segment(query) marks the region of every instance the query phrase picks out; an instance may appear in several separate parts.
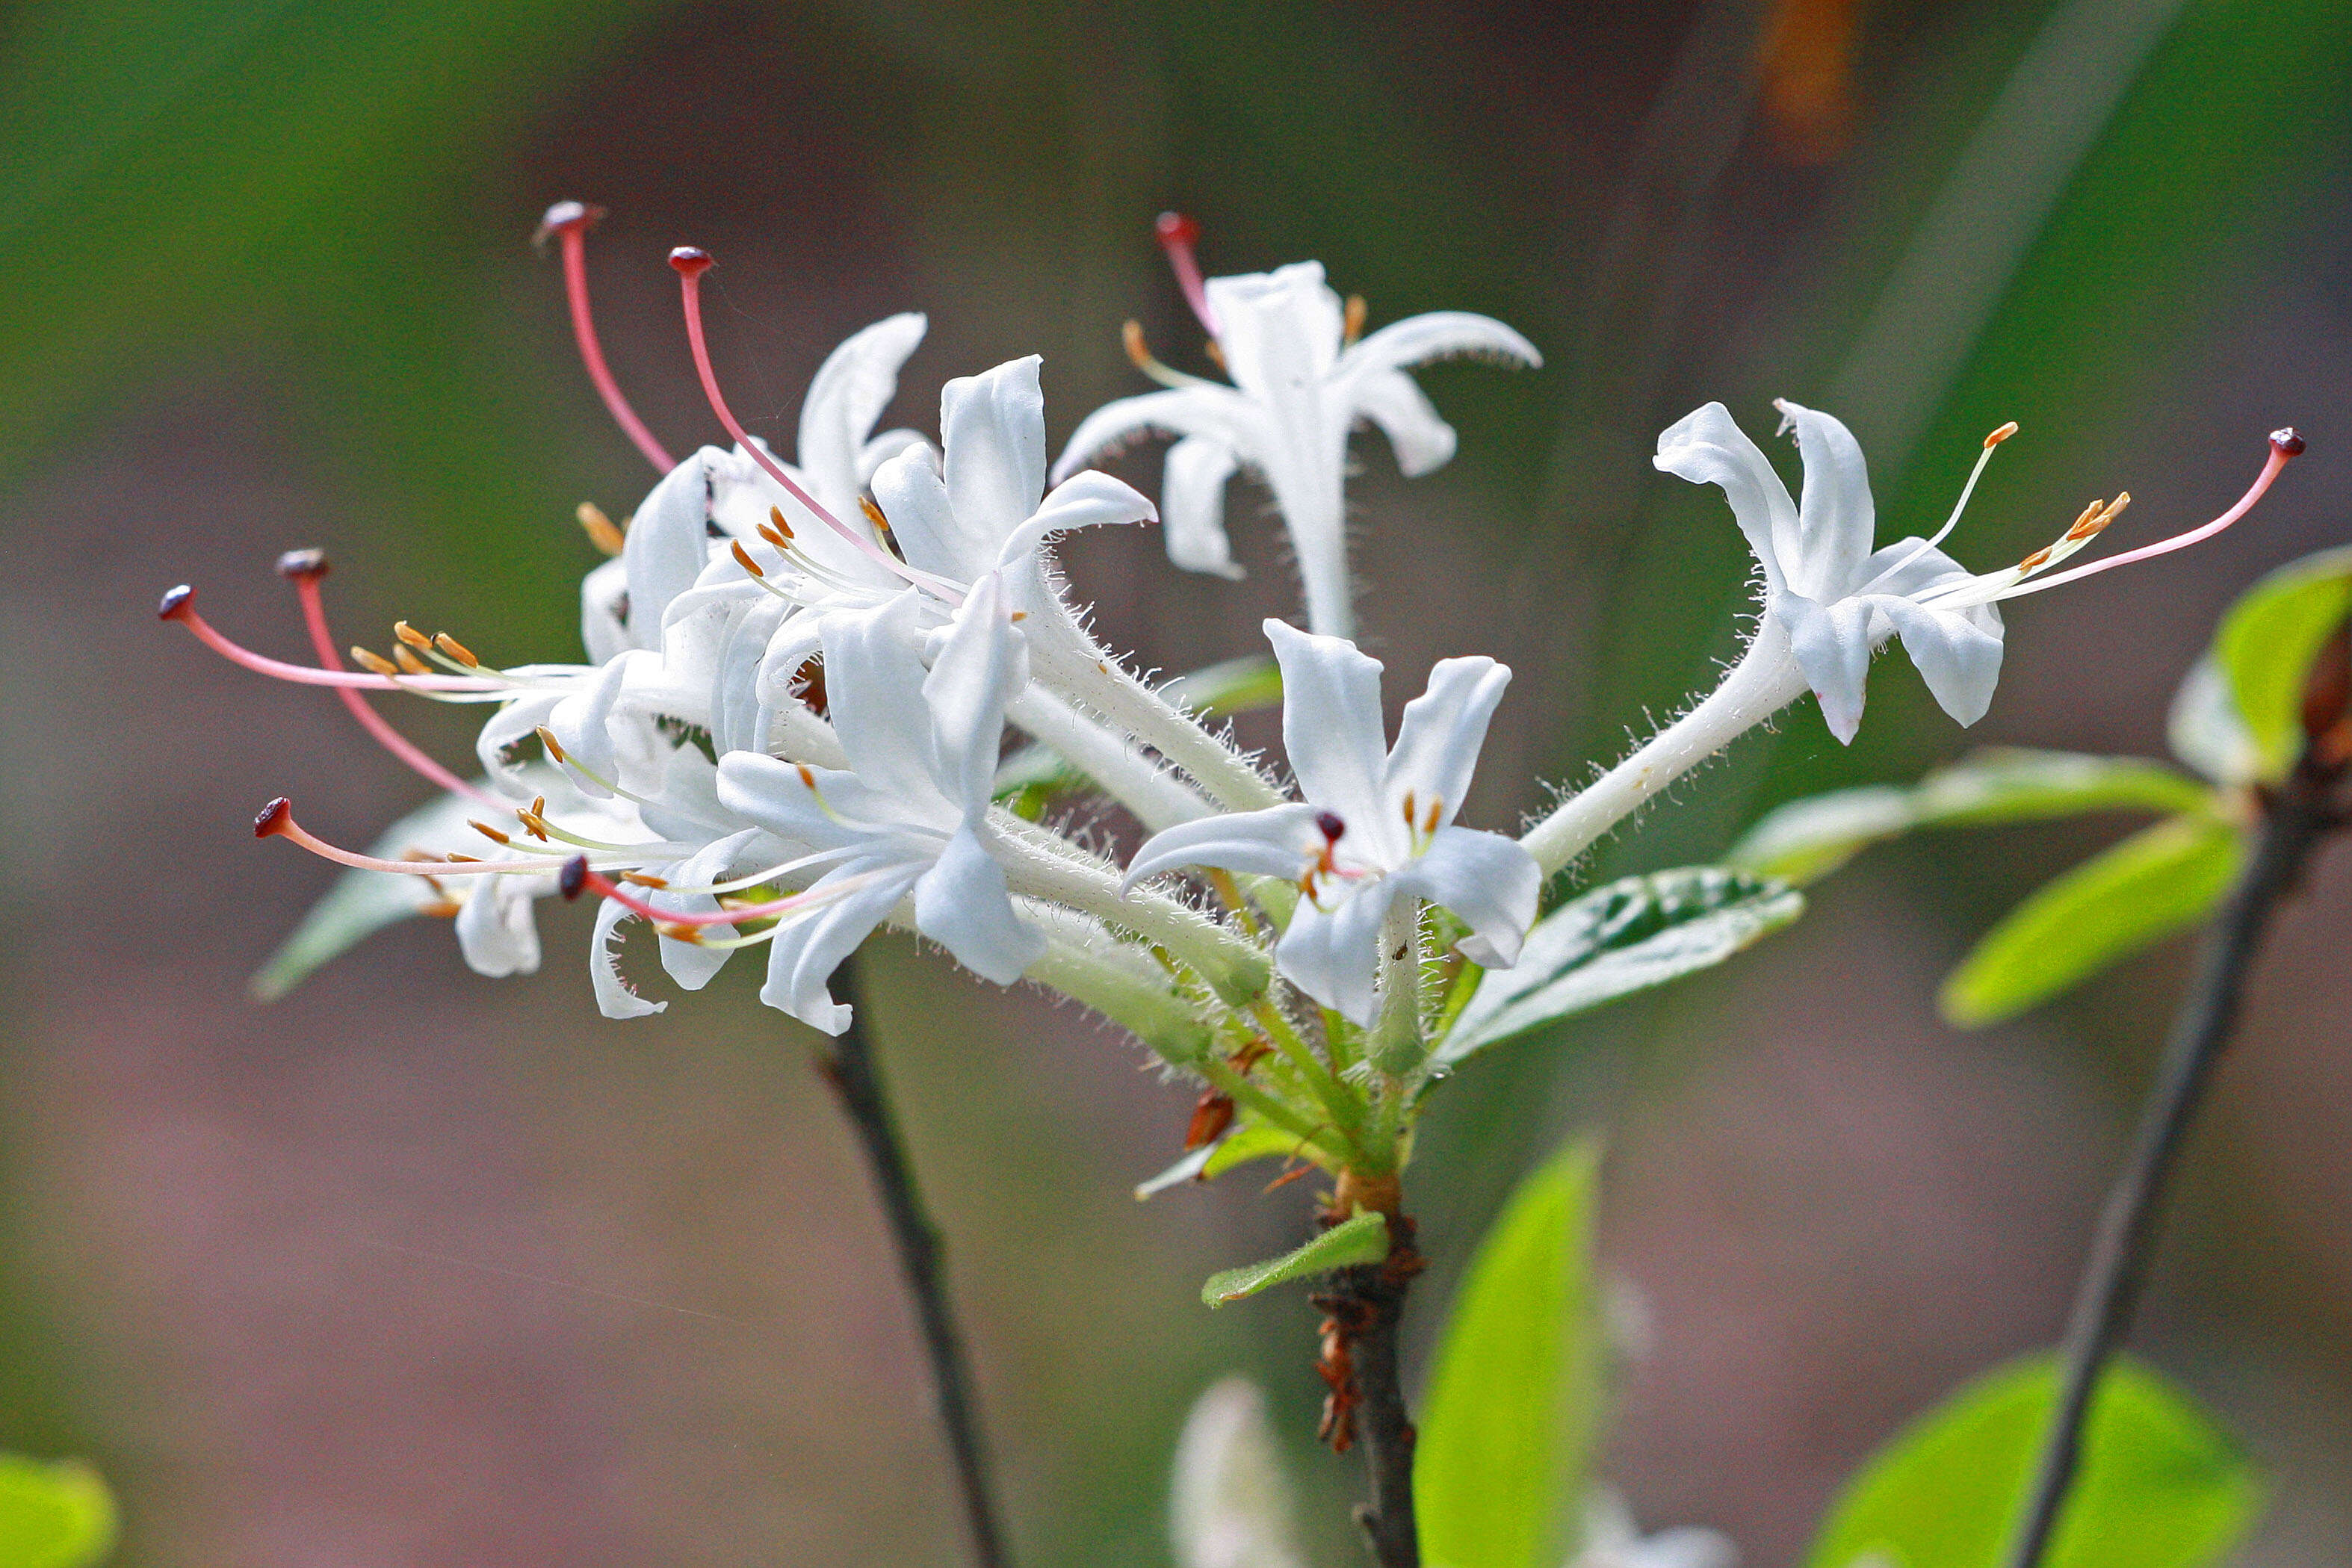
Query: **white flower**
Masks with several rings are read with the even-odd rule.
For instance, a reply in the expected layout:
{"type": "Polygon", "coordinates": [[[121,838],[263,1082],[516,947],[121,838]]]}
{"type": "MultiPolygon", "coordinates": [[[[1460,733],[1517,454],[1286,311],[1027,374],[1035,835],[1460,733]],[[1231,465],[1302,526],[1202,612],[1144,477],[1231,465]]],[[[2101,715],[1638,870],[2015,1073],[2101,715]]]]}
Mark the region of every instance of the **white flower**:
{"type": "Polygon", "coordinates": [[[1737,1568],[1738,1554],[1734,1543],[1718,1531],[1685,1526],[1643,1537],[1624,1500],[1612,1490],[1599,1489],[1587,1500],[1580,1548],[1567,1568],[1737,1568]]]}
{"type": "Polygon", "coordinates": [[[1195,1401],[1178,1442],[1171,1482],[1171,1529],[1178,1568],[1300,1568],[1292,1490],[1260,1391],[1246,1380],[1234,1375],[1213,1385],[1195,1401]]]}
{"type": "Polygon", "coordinates": [[[1161,491],[1170,557],[1179,567],[1238,578],[1223,522],[1223,487],[1239,466],[1263,476],[1285,519],[1303,578],[1309,624],[1318,632],[1345,636],[1352,631],[1352,596],[1346,555],[1344,486],[1349,434],[1360,422],[1375,423],[1390,437],[1403,474],[1417,477],[1444,465],[1455,452],[1456,436],[1406,373],[1410,368],[1449,355],[1472,354],[1536,367],[1541,357],[1521,334],[1483,315],[1448,311],[1412,316],[1355,341],[1350,328],[1361,316],[1327,286],[1320,263],[1305,261],[1265,274],[1212,278],[1205,284],[1205,305],[1232,386],[1170,372],[1139,354],[1139,362],[1171,384],[1170,389],[1111,402],[1084,420],[1054,468],[1058,478],[1147,431],[1179,437],[1168,454],[1161,491]]]}
{"type": "Polygon", "coordinates": [[[1299,880],[1304,894],[1276,951],[1277,967],[1304,993],[1366,1027],[1375,1022],[1382,925],[1399,898],[1423,898],[1453,911],[1473,928],[1460,946],[1470,960],[1493,968],[1511,966],[1535,914],[1542,878],[1534,860],[1516,842],[1500,835],[1451,825],[1470,783],[1487,725],[1511,675],[1507,668],[1485,656],[1443,660],[1433,668],[1425,694],[1406,706],[1393,749],[1385,744],[1380,691],[1382,665],[1341,638],[1307,634],[1271,619],[1265,623],[1284,674],[1284,744],[1306,801],[1189,822],[1163,831],[1144,843],[1127,870],[1128,884],[1160,872],[1196,864],[1299,880]]]}
{"type": "Polygon", "coordinates": [[[812,767],[748,751],[727,755],[718,768],[718,798],[730,811],[783,839],[842,856],[810,888],[839,895],[784,925],[774,936],[762,1000],[831,1034],[846,1028],[850,1012],[825,991],[832,970],[911,893],[916,929],[944,946],[963,966],[1000,984],[1011,984],[1045,952],[1045,938],[1013,907],[1003,871],[992,853],[988,811],[1007,700],[1027,682],[1025,646],[1004,605],[1003,585],[992,573],[973,585],[931,670],[923,668],[924,619],[918,591],[911,589],[877,609],[827,615],[822,639],[834,724],[852,770],[812,767]]]}

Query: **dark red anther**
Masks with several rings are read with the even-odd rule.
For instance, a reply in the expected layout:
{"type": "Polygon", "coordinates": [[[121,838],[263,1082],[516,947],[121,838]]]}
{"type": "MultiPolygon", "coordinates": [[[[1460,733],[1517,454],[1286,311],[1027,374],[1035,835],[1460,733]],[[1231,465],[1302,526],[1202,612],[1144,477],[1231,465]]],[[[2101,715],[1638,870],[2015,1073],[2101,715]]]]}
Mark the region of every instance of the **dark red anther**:
{"type": "Polygon", "coordinates": [[[1201,227],[1196,220],[1186,214],[1172,210],[1160,213],[1155,221],[1155,234],[1162,246],[1181,246],[1189,247],[1197,244],[1201,227]]]}
{"type": "Polygon", "coordinates": [[[583,231],[592,228],[606,215],[605,209],[576,201],[566,200],[555,203],[547,209],[532,238],[533,246],[543,250],[550,238],[571,230],[583,231]]]}
{"type": "Polygon", "coordinates": [[[181,584],[167,590],[161,598],[157,612],[159,619],[168,621],[181,618],[193,603],[195,591],[190,584],[181,584]]]}
{"type": "Polygon", "coordinates": [[[2307,444],[2294,427],[2284,427],[2272,433],[2269,438],[2272,444],[2281,455],[2289,457],[2300,456],[2305,451],[2307,444]]]}
{"type": "Polygon", "coordinates": [[[588,862],[585,855],[575,855],[564,862],[559,873],[558,888],[562,897],[568,901],[575,900],[583,889],[589,873],[588,862]]]}
{"type": "Polygon", "coordinates": [[[1325,810],[1318,812],[1314,820],[1317,827],[1328,841],[1336,843],[1346,832],[1346,824],[1343,819],[1334,812],[1325,810]]]}
{"type": "Polygon", "coordinates": [[[290,580],[299,581],[318,579],[326,575],[331,567],[323,549],[310,548],[285,551],[278,559],[275,569],[279,575],[290,580]]]}
{"type": "Polygon", "coordinates": [[[714,259],[706,250],[691,246],[682,246],[673,249],[668,256],[669,265],[683,277],[690,278],[698,277],[714,265],[714,259]]]}
{"type": "Polygon", "coordinates": [[[254,819],[254,831],[257,839],[281,834],[291,820],[290,799],[280,797],[271,800],[263,807],[254,819]]]}

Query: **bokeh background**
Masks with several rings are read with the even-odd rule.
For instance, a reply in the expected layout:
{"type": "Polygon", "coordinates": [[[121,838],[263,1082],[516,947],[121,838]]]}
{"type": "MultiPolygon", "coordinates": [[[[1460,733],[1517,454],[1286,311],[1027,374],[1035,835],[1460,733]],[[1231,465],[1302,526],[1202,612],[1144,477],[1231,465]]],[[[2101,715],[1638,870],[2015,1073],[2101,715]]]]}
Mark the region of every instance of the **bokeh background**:
{"type": "MultiPolygon", "coordinates": [[[[1712,396],[1759,427],[1780,393],[1842,413],[1871,451],[1886,528],[1933,526],[1990,425],[2021,421],[1953,548],[1985,567],[2043,543],[2091,497],[2131,487],[2139,538],[2210,517],[2293,421],[2313,446],[2255,519],[2211,547],[2014,607],[2008,677],[1990,717],[1963,736],[1890,657],[1852,751],[1801,710],[1605,851],[1605,873],[1705,858],[1773,801],[1838,782],[1906,779],[1979,741],[2158,752],[2164,703],[2222,604],[2263,569],[2352,531],[2352,183],[2345,121],[2352,8],[2325,0],[1797,0],[1430,5],[1157,0],[666,4],[606,0],[50,0],[0,17],[0,664],[10,880],[0,1046],[0,1448],[93,1458],[126,1503],[125,1565],[951,1564],[961,1551],[910,1332],[869,1193],[810,1067],[812,1037],[754,1002],[749,965],[656,1019],[604,1023],[584,983],[584,911],[551,911],[545,972],[506,983],[471,977],[437,924],[397,928],[267,1009],[243,985],[331,875],[245,825],[281,790],[321,832],[357,842],[425,793],[320,695],[266,685],[152,622],[154,593],[182,579],[257,646],[300,656],[277,550],[323,545],[346,636],[410,615],[506,662],[571,655],[583,498],[624,514],[647,481],[572,363],[555,270],[525,243],[547,202],[579,196],[613,209],[591,252],[607,349],[637,406],[673,444],[707,440],[663,252],[708,246],[720,371],[753,426],[788,435],[805,377],[840,336],[897,308],[931,314],[894,421],[929,425],[940,380],[1040,350],[1054,435],[1138,382],[1118,349],[1129,315],[1180,364],[1200,351],[1149,232],[1162,206],[1197,214],[1212,273],[1317,256],[1382,320],[1436,307],[1493,312],[1545,348],[1540,373],[1446,365],[1423,379],[1465,438],[1452,467],[1408,486],[1373,442],[1357,486],[1368,641],[1401,672],[1476,650],[1517,668],[1468,820],[1500,827],[1668,707],[1732,650],[1747,558],[1717,498],[1651,474],[1654,431],[1712,396]]],[[[1979,1368],[2054,1336],[2086,1224],[2182,971],[2175,944],[2011,1028],[1963,1037],[1933,1021],[1936,977],[2002,907],[2123,827],[2097,822],[1937,838],[1876,852],[1822,889],[1802,925],[1705,979],[1486,1061],[1450,1089],[1423,1142],[1413,1201],[1436,1264],[1414,1308],[1422,1343],[1500,1195],[1569,1129],[1610,1129],[1607,1250],[1641,1325],[1608,1468],[1648,1522],[1720,1525],[1764,1568],[1793,1562],[1839,1477],[1904,1419],[1979,1368]]],[[[1163,1563],[1164,1467],[1191,1396],[1233,1368],[1268,1385],[1308,1490],[1322,1563],[1355,1561],[1340,1514],[1357,1469],[1311,1452],[1313,1314],[1295,1295],[1206,1314],[1198,1279],[1295,1239],[1307,1196],[1238,1178],[1137,1206],[1128,1188],[1175,1153],[1187,1103],[1109,1032],[888,945],[872,965],[874,1025],[944,1223],[1025,1563],[1163,1563]]],[[[2284,924],[2182,1201],[2138,1343],[2242,1432],[2279,1489],[2252,1563],[2352,1557],[2351,857],[2336,856],[2284,924]]],[[[1073,541],[1069,567],[1111,636],[1172,670],[1244,652],[1294,591],[1272,525],[1244,488],[1232,508],[1247,582],[1179,577],[1142,531],[1073,541]]],[[[444,757],[467,755],[462,712],[401,716],[444,757]]]]}

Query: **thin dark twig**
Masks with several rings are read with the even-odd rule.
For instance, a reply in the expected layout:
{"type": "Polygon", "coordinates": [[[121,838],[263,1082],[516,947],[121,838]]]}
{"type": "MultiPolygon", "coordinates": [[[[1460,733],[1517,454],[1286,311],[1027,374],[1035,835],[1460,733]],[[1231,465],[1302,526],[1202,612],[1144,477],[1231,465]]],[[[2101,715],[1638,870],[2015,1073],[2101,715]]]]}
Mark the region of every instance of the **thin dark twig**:
{"type": "MultiPolygon", "coordinates": [[[[1412,1280],[1425,1265],[1415,1243],[1416,1225],[1391,1207],[1387,1211],[1391,1249],[1384,1262],[1339,1269],[1310,1301],[1325,1312],[1322,1372],[1331,1387],[1320,1435],[1339,1453],[1361,1440],[1371,1495],[1353,1515],[1380,1568],[1421,1568],[1412,1479],[1416,1431],[1410,1419],[1402,1391],[1400,1347],[1401,1319],[1412,1280]]],[[[1324,1215],[1325,1224],[1337,1222],[1337,1212],[1324,1215]]],[[[1391,1179],[1390,1203],[1397,1200],[1391,1179]]]]}
{"type": "Polygon", "coordinates": [[[2189,992],[2178,1014],[2126,1166],[2110,1194],[2087,1261],[2063,1347],[2063,1379],[2057,1410],[2034,1476],[2029,1503],[2007,1559],[2009,1568],[2037,1568],[2053,1536],[2081,1461],[2084,1430],[2101,1373],[2123,1339],[2147,1270],[2162,1199],[2183,1143],[2233,1031],[2251,968],[2272,915],[2296,886],[2314,850],[2343,819],[2332,798],[2343,767],[2317,759],[2313,747],[2265,806],[2252,859],[2204,941],[2189,992]]]}
{"type": "Polygon", "coordinates": [[[966,1352],[947,1291],[939,1235],[923,1205],[909,1160],[899,1137],[865,1028],[866,1010],[858,988],[854,957],[836,969],[830,986],[853,1009],[850,1026],[832,1040],[818,1064],[860,1144],[879,1195],[909,1295],[914,1304],[935,1387],[940,1420],[948,1440],[977,1563],[981,1568],[1009,1568],[1010,1559],[996,1507],[966,1352]]]}

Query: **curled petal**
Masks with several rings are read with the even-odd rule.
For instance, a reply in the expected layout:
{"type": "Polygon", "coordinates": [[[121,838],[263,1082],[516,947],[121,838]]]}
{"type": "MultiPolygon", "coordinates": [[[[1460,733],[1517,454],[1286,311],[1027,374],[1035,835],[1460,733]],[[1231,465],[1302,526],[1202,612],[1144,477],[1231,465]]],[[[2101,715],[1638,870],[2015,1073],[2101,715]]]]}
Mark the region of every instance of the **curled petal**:
{"type": "Polygon", "coordinates": [[[1842,743],[1850,745],[1858,729],[1865,701],[1867,670],[1876,646],[1872,634],[1873,605],[1862,600],[1843,600],[1826,606],[1791,593],[1773,597],[1768,613],[1781,620],[1798,666],[1818,699],[1828,728],[1842,743]]]}
{"type": "Polygon", "coordinates": [[[965,967],[999,985],[1013,985],[1024,970],[1045,955],[1047,937],[1016,913],[1009,894],[1005,873],[979,835],[968,827],[952,837],[937,862],[915,883],[914,895],[917,929],[943,946],[965,967]]]}
{"type": "Polygon", "coordinates": [[[709,559],[709,528],[718,474],[734,464],[731,455],[709,445],[689,455],[656,483],[637,508],[625,535],[622,557],[629,598],[628,623],[637,645],[651,646],[671,601],[693,586],[709,559]]]}
{"type": "Polygon", "coordinates": [[[1516,963],[1527,933],[1536,918],[1543,878],[1538,863],[1517,841],[1492,832],[1447,826],[1440,830],[1424,853],[1391,876],[1400,894],[1412,893],[1450,910],[1471,926],[1473,934],[1459,944],[1465,957],[1486,968],[1509,967],[1516,963]]]}
{"type": "Polygon", "coordinates": [[[535,924],[532,895],[534,883],[543,883],[545,879],[517,875],[486,875],[467,879],[475,883],[455,922],[455,932],[464,960],[474,972],[493,978],[536,972],[541,960],[541,947],[535,924]]]}
{"type": "Polygon", "coordinates": [[[1074,476],[1045,496],[1038,510],[1003,539],[995,565],[1009,566],[1055,535],[1082,528],[1154,521],[1160,514],[1150,502],[1133,487],[1107,474],[1088,470],[1074,476]]]}
{"type": "Polygon", "coordinates": [[[1376,1022],[1379,1006],[1377,986],[1382,926],[1390,905],[1401,890],[1393,877],[1376,875],[1346,888],[1325,893],[1323,904],[1302,897],[1275,953],[1281,973],[1307,996],[1367,1029],[1376,1022]]]}
{"type": "MultiPolygon", "coordinates": [[[[833,972],[897,906],[919,873],[908,867],[900,877],[886,877],[863,885],[810,915],[793,921],[772,939],[766,978],[760,994],[762,1001],[828,1034],[837,1035],[849,1026],[853,1009],[832,999],[826,986],[833,972]]],[[[869,864],[853,862],[818,880],[817,888],[875,868],[869,864]]]]}
{"type": "Polygon", "coordinates": [[[1116,401],[1095,411],[1081,423],[1051,471],[1054,480],[1063,480],[1111,449],[1149,434],[1206,438],[1219,442],[1247,459],[1254,449],[1251,404],[1232,388],[1206,384],[1149,393],[1116,401]]]}
{"type": "Polygon", "coordinates": [[[618,958],[622,942],[622,923],[638,917],[619,903],[607,900],[601,903],[595,916],[589,950],[592,987],[602,1015],[611,1019],[628,1019],[648,1016],[667,1010],[667,1003],[646,1000],[619,972],[618,958]]]}
{"type": "Polygon", "coordinates": [[[1723,403],[1713,401],[1668,427],[1659,437],[1654,466],[1695,483],[1717,485],[1724,490],[1737,521],[1766,574],[1769,587],[1777,591],[1786,586],[1788,564],[1781,559],[1779,541],[1796,538],[1797,512],[1785,486],[1762,452],[1739,428],[1723,403]]]}
{"type": "Polygon", "coordinates": [[[1932,695],[1949,716],[1962,726],[1973,725],[1989,708],[2000,674],[2003,654],[2002,625],[1990,605],[1971,611],[1949,611],[1921,606],[1905,598],[1874,596],[1870,600],[1891,622],[1932,695]]]}
{"type": "Polygon", "coordinates": [[[1507,325],[1480,314],[1441,310],[1406,318],[1370,333],[1346,351],[1337,367],[1341,376],[1358,376],[1406,369],[1444,358],[1469,355],[1538,369],[1544,361],[1533,344],[1507,325]]]}
{"type": "Polygon", "coordinates": [[[1468,789],[1491,718],[1512,677],[1509,668],[1486,656],[1444,659],[1433,667],[1425,693],[1405,706],[1396,743],[1385,765],[1383,797],[1393,807],[1411,791],[1420,810],[1437,809],[1439,825],[1451,822],[1468,789]]]}
{"type": "Polygon", "coordinates": [[[1832,416],[1784,401],[1778,405],[1794,432],[1804,465],[1804,478],[1794,538],[1777,539],[1780,563],[1792,590],[1824,601],[1853,591],[1861,583],[1857,573],[1871,554],[1875,524],[1874,507],[1863,451],[1847,427],[1832,416]]]}
{"type": "Polygon", "coordinates": [[[999,365],[979,376],[950,380],[941,392],[941,423],[944,482],[955,513],[964,526],[998,539],[1007,537],[1035,511],[1045,487],[1045,424],[1038,357],[1034,355],[999,365]]]}
{"type": "Polygon", "coordinates": [[[637,645],[632,638],[626,622],[630,605],[626,562],[615,558],[588,571],[582,583],[582,638],[590,662],[600,665],[637,645]]]}
{"type": "Polygon", "coordinates": [[[1407,373],[1401,371],[1376,371],[1355,379],[1351,394],[1355,413],[1377,424],[1391,442],[1401,471],[1408,477],[1421,476],[1442,466],[1456,453],[1457,435],[1407,373]]]}
{"type": "Polygon", "coordinates": [[[1343,302],[1327,284],[1320,262],[1289,264],[1267,273],[1211,278],[1204,285],[1212,319],[1218,324],[1218,346],[1235,386],[1262,398],[1279,397],[1304,378],[1318,382],[1331,373],[1340,352],[1344,317],[1343,302]]]}
{"type": "Polygon", "coordinates": [[[1344,638],[1303,632],[1271,618],[1263,626],[1273,643],[1284,680],[1283,729],[1286,750],[1303,793],[1315,804],[1336,812],[1352,827],[1385,816],[1381,788],[1387,752],[1381,702],[1381,665],[1344,638]]]}
{"type": "Polygon", "coordinates": [[[968,821],[986,810],[1002,750],[1006,705],[1029,683],[1027,640],[1010,619],[1001,578],[992,572],[978,580],[958,612],[936,662],[920,686],[922,705],[928,708],[933,734],[933,776],[938,792],[961,808],[968,821]]]}
{"type": "MultiPolygon", "coordinates": [[[[723,880],[740,854],[762,835],[756,827],[730,834],[711,843],[686,860],[662,869],[658,874],[675,885],[703,886],[723,880]]],[[[666,936],[659,937],[659,958],[670,979],[686,990],[700,990],[723,967],[734,950],[680,941],[666,936]]],[[[685,914],[714,914],[721,908],[716,896],[707,894],[679,894],[664,889],[648,891],[646,900],[655,906],[685,914]]],[[[701,936],[712,939],[730,939],[739,934],[731,924],[701,927],[701,936]]]]}
{"type": "Polygon", "coordinates": [[[1192,866],[1211,866],[1245,873],[1292,879],[1299,876],[1324,841],[1314,822],[1319,810],[1312,804],[1290,803],[1255,811],[1215,815],[1179,824],[1154,835],[1139,849],[1124,874],[1123,889],[1160,873],[1192,866]]]}
{"type": "Polygon", "coordinates": [[[1177,442],[1166,454],[1161,487],[1166,547],[1171,561],[1179,568],[1239,580],[1245,573],[1234,560],[1223,522],[1223,490],[1239,464],[1234,449],[1210,437],[1192,436],[1177,442]]]}
{"type": "MultiPolygon", "coordinates": [[[[891,316],[852,335],[833,350],[812,379],[800,418],[795,455],[814,493],[830,507],[855,507],[855,497],[880,456],[868,463],[868,435],[898,390],[898,371],[924,337],[928,319],[912,312],[891,316]]],[[[911,432],[892,433],[915,441],[911,432]]]]}

